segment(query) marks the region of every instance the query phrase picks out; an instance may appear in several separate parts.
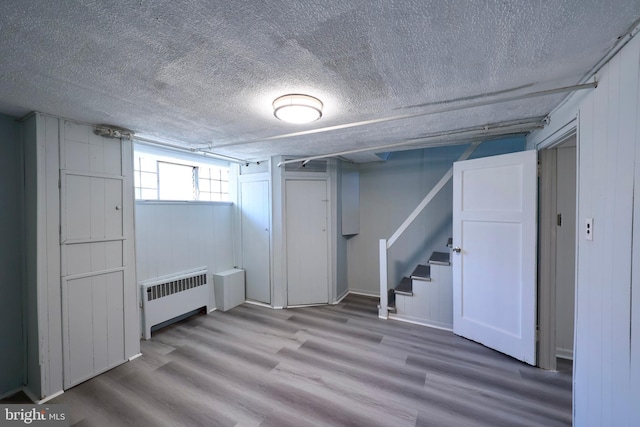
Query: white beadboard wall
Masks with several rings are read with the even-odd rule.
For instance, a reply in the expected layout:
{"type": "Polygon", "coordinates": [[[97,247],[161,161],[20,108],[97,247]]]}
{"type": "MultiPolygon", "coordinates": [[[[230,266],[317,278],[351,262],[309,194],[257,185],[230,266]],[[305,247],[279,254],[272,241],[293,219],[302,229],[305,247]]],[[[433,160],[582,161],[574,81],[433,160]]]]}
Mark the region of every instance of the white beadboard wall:
{"type": "Polygon", "coordinates": [[[431,265],[431,276],[432,280],[428,282],[416,280],[413,280],[413,296],[396,295],[396,302],[397,314],[391,317],[406,320],[443,329],[451,330],[453,326],[453,274],[451,266],[435,265],[431,265]]]}
{"type": "Polygon", "coordinates": [[[208,278],[213,296],[213,284],[212,275],[217,272],[225,271],[234,267],[233,213],[234,205],[224,203],[204,203],[148,202],[138,201],[136,205],[136,261],[138,281],[150,279],[207,265],[208,271],[208,278]]]}
{"type": "Polygon", "coordinates": [[[579,94],[551,116],[551,127],[528,138],[528,146],[543,146],[578,112],[578,234],[576,312],[574,359],[574,426],[635,426],[640,418],[640,303],[639,271],[634,274],[634,267],[640,267],[640,105],[640,38],[635,36],[598,74],[599,87],[586,94],[579,94]],[[586,241],[584,234],[585,218],[593,218],[593,241],[586,241]]]}
{"type": "Polygon", "coordinates": [[[578,222],[579,226],[578,243],[576,353],[575,357],[575,425],[631,425],[632,419],[639,420],[630,413],[640,400],[636,387],[635,398],[630,394],[630,340],[632,256],[632,234],[635,156],[636,147],[640,143],[638,121],[640,38],[636,39],[614,57],[598,78],[599,86],[581,105],[579,119],[579,147],[578,222]],[[585,240],[582,228],[586,218],[594,218],[593,241],[585,240]]]}

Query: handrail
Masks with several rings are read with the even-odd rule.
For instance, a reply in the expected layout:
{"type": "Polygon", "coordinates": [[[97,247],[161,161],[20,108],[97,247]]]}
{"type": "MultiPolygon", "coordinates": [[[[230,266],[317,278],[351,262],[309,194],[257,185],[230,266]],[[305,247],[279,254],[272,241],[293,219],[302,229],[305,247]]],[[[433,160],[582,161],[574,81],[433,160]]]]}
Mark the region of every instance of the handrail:
{"type": "MultiPolygon", "coordinates": [[[[388,318],[388,279],[387,275],[388,269],[388,250],[407,229],[411,224],[453,176],[453,165],[401,225],[393,234],[389,239],[379,239],[379,246],[380,274],[380,294],[379,317],[384,319],[388,318]]],[[[480,144],[482,142],[475,142],[470,144],[463,154],[459,157],[457,161],[467,160],[480,144]]]]}

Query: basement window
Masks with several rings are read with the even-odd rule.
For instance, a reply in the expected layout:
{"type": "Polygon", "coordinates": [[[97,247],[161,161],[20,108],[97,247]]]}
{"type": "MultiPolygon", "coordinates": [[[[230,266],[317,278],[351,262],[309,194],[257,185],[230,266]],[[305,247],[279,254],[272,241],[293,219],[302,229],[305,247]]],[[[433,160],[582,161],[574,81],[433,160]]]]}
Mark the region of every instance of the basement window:
{"type": "Polygon", "coordinates": [[[165,150],[136,145],[134,155],[135,199],[142,200],[184,201],[226,202],[230,201],[229,188],[229,166],[226,162],[210,161],[202,158],[181,153],[174,158],[169,150],[165,150]]]}

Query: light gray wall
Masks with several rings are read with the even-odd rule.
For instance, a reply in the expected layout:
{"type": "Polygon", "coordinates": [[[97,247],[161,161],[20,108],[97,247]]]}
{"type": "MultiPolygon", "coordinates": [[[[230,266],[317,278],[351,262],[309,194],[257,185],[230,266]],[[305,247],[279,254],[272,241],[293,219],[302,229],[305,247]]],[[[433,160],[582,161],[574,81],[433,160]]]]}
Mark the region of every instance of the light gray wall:
{"type": "MultiPolygon", "coordinates": [[[[379,268],[378,245],[379,239],[388,239],[442,177],[468,146],[462,145],[392,153],[386,162],[363,164],[359,166],[360,176],[360,233],[347,241],[348,280],[350,291],[379,295],[379,268]]],[[[395,286],[403,276],[409,275],[418,263],[425,263],[432,251],[447,251],[446,244],[452,232],[452,184],[450,181],[388,252],[389,286],[395,286]]],[[[518,137],[482,143],[470,158],[482,157],[524,150],[524,138],[518,137]]]]}
{"type": "Polygon", "coordinates": [[[41,376],[39,358],[38,308],[37,257],[38,250],[37,227],[37,214],[38,210],[37,196],[38,192],[37,177],[37,116],[32,116],[23,123],[23,143],[25,172],[24,177],[25,238],[24,242],[25,266],[24,288],[25,302],[24,325],[26,332],[27,349],[26,360],[26,380],[28,388],[36,398],[40,398],[41,384],[41,376]]]}
{"type": "Polygon", "coordinates": [[[24,239],[22,219],[24,214],[22,199],[22,156],[19,124],[12,118],[0,115],[0,234],[2,238],[0,246],[0,396],[21,387],[23,383],[25,349],[23,335],[23,295],[22,291],[23,277],[23,243],[24,239]]]}
{"type": "Polygon", "coordinates": [[[225,271],[234,267],[234,244],[233,228],[234,206],[229,203],[205,203],[137,202],[135,216],[136,257],[137,279],[141,281],[204,266],[208,267],[208,279],[213,291],[212,275],[217,272],[225,271]]]}
{"type": "Polygon", "coordinates": [[[342,298],[348,291],[348,274],[347,251],[347,246],[348,238],[342,235],[342,223],[341,219],[342,205],[342,180],[341,182],[342,173],[353,170],[357,170],[356,166],[340,161],[339,160],[336,187],[336,211],[338,214],[336,228],[336,268],[337,272],[336,291],[336,300],[342,298]]]}
{"type": "Polygon", "coordinates": [[[579,426],[636,425],[640,417],[640,294],[640,274],[634,272],[640,265],[640,161],[640,40],[637,36],[597,74],[598,88],[574,95],[565,105],[551,116],[550,126],[528,137],[527,145],[533,147],[545,147],[577,123],[578,131],[578,186],[576,306],[574,356],[574,424],[579,426]],[[584,227],[586,218],[593,218],[593,241],[585,240],[584,227]]]}
{"type": "Polygon", "coordinates": [[[61,305],[60,266],[59,202],[60,194],[58,186],[59,172],[59,149],[60,119],[36,113],[22,123],[23,146],[25,162],[24,187],[25,215],[25,274],[24,278],[25,308],[25,318],[27,333],[27,379],[26,390],[33,399],[41,399],[61,391],[63,387],[62,320],[61,305]]]}

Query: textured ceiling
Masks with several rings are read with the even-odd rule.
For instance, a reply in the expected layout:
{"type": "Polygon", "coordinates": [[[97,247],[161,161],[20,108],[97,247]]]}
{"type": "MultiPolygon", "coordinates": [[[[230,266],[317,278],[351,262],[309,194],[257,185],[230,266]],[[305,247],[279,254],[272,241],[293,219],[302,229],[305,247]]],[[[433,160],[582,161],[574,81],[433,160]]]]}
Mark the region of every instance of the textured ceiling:
{"type": "Polygon", "coordinates": [[[425,113],[447,101],[495,93],[509,95],[577,84],[640,18],[640,0],[593,1],[587,0],[548,1],[338,0],[144,1],[79,1],[3,0],[0,21],[0,112],[18,117],[34,110],[91,123],[104,123],[131,129],[138,133],[164,140],[180,142],[245,159],[253,159],[275,154],[312,155],[397,143],[457,129],[544,116],[565,97],[560,94],[291,137],[280,137],[291,133],[389,117],[425,113]],[[271,101],[285,93],[306,93],[320,98],[325,106],[322,119],[310,125],[292,125],[279,122],[272,114],[271,101]]]}

